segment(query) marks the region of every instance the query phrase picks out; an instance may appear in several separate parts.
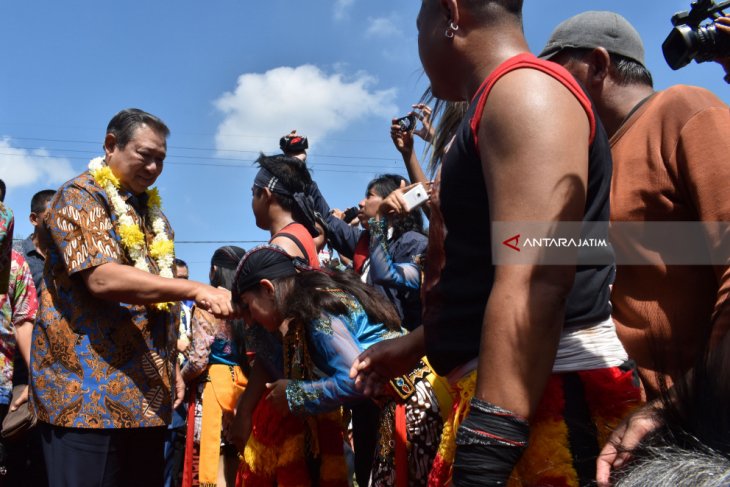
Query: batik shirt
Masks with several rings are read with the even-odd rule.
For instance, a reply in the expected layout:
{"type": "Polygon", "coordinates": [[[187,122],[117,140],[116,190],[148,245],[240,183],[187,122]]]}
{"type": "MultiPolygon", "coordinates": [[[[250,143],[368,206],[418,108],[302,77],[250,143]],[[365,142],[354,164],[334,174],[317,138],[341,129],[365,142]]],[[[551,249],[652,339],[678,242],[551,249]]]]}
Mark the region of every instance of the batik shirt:
{"type": "Polygon", "coordinates": [[[192,319],[192,344],[188,359],[181,371],[182,377],[188,382],[204,373],[209,365],[219,364],[237,366],[241,361],[234,342],[232,325],[230,321],[216,318],[211,314],[199,308],[195,308],[192,319]]]}
{"type": "Polygon", "coordinates": [[[371,322],[362,306],[352,296],[338,291],[334,292],[346,303],[349,309],[348,314],[338,315],[323,312],[320,317],[307,325],[306,332],[312,361],[323,374],[323,378],[310,381],[290,380],[286,389],[287,400],[291,411],[296,414],[317,414],[331,411],[341,406],[354,403],[366,397],[355,389],[354,381],[349,374],[352,363],[365,350],[376,343],[403,335],[404,330],[389,330],[384,324],[371,322]]]}
{"type": "MultiPolygon", "coordinates": [[[[93,428],[126,428],[162,426],[170,422],[174,391],[174,362],[176,358],[176,334],[180,313],[178,304],[165,311],[153,307],[115,302],[93,298],[79,273],[107,263],[133,265],[120,243],[117,218],[113,213],[107,195],[87,172],[62,185],[52,201],[45,219],[40,245],[47,257],[39,314],[34,330],[31,362],[32,404],[40,420],[60,427],[93,428]]],[[[131,209],[130,215],[143,231],[148,247],[154,235],[147,217],[146,195],[135,196],[120,190],[120,195],[131,209]]],[[[147,263],[152,273],[159,274],[158,265],[147,255],[147,263]]],[[[165,221],[168,237],[173,238],[169,223],[165,221]]]]}
{"type": "Polygon", "coordinates": [[[13,250],[10,265],[9,285],[7,294],[0,294],[0,404],[9,404],[12,394],[13,360],[16,348],[15,327],[28,322],[32,324],[35,319],[38,306],[35,287],[30,269],[21,254],[13,250]]]}

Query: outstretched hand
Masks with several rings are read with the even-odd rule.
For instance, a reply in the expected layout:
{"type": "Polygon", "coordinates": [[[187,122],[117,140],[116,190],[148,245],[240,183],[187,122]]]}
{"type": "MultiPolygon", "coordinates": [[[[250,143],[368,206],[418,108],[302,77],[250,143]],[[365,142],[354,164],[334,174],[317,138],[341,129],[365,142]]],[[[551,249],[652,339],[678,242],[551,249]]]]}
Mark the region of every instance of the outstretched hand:
{"type": "Polygon", "coordinates": [[[601,451],[597,460],[596,480],[599,487],[609,487],[611,472],[624,466],[631,457],[631,451],[636,448],[646,435],[658,428],[661,424],[657,414],[655,402],[644,406],[627,417],[611,434],[606,444],[601,451]]]}
{"type": "Polygon", "coordinates": [[[433,140],[435,134],[435,130],[431,123],[432,108],[426,104],[421,103],[412,105],[414,112],[421,122],[421,127],[413,131],[413,133],[425,141],[431,143],[433,140]]]}
{"type": "MultiPolygon", "coordinates": [[[[410,211],[407,208],[406,202],[403,196],[409,190],[422,183],[416,183],[408,185],[402,180],[399,188],[396,189],[390,193],[387,197],[383,199],[378,209],[377,214],[379,217],[393,214],[406,214],[410,211]]],[[[431,185],[429,183],[424,185],[430,197],[431,189],[431,185]]]]}
{"type": "Polygon", "coordinates": [[[405,157],[409,157],[413,150],[413,139],[412,132],[402,130],[395,117],[392,121],[390,131],[391,138],[397,150],[405,157]]]}
{"type": "Polygon", "coordinates": [[[234,310],[231,298],[231,291],[221,287],[217,288],[207,285],[201,284],[196,293],[194,298],[196,305],[204,309],[219,318],[228,318],[234,316],[234,310]]]}
{"type": "Polygon", "coordinates": [[[417,342],[418,336],[414,334],[409,334],[398,338],[382,341],[370,347],[356,358],[351,367],[350,377],[355,380],[355,386],[357,390],[369,396],[376,397],[380,394],[384,386],[390,379],[407,373],[414,369],[422,355],[417,342]]]}
{"type": "MultiPolygon", "coordinates": [[[[726,15],[715,20],[715,25],[720,35],[725,36],[730,36],[730,16],[726,15]]],[[[723,55],[715,59],[715,61],[722,65],[727,75],[724,79],[730,84],[730,56],[726,55],[723,55]]]]}

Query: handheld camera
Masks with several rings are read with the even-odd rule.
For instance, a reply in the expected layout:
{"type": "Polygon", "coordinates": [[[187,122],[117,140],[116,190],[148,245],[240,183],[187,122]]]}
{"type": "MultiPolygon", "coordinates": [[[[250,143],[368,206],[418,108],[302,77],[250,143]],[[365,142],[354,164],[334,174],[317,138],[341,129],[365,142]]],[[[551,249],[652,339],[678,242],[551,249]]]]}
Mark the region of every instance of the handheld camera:
{"type": "Polygon", "coordinates": [[[671,20],[674,27],[662,45],[663,54],[668,64],[673,70],[677,70],[687,65],[693,60],[699,63],[710,61],[716,58],[730,55],[730,36],[718,31],[713,22],[702,24],[707,20],[711,21],[725,15],[723,9],[730,7],[730,0],[721,2],[717,4],[712,0],[698,0],[691,2],[691,10],[674,14],[671,20]]]}
{"type": "Polygon", "coordinates": [[[396,122],[399,126],[401,131],[406,132],[410,132],[414,130],[416,125],[416,121],[417,117],[415,113],[411,113],[407,115],[396,120],[396,122]]]}

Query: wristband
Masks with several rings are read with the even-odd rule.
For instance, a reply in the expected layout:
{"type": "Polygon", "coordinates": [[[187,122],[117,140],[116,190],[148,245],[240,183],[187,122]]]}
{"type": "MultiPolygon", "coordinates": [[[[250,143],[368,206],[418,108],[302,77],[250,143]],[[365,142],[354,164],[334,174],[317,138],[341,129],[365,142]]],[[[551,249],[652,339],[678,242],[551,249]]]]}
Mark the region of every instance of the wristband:
{"type": "Polygon", "coordinates": [[[527,420],[507,410],[473,397],[470,406],[470,412],[460,427],[456,437],[456,451],[453,477],[454,485],[461,487],[482,486],[501,486],[507,484],[512,470],[527,446],[529,437],[529,425],[527,420]]]}

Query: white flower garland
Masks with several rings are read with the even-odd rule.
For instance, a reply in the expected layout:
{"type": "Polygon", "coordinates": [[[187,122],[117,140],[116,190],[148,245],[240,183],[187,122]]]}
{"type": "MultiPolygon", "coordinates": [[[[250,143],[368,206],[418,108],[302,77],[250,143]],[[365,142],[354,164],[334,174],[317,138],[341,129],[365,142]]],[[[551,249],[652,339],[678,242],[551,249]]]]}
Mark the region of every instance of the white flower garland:
{"type": "MultiPolygon", "coordinates": [[[[98,157],[91,160],[88,167],[90,173],[97,183],[106,193],[111,203],[113,211],[118,218],[121,243],[127,252],[135,267],[146,272],[151,272],[146,260],[147,248],[143,232],[130,215],[131,209],[119,194],[118,190],[120,183],[106,164],[103,158],[98,157]]],[[[172,267],[174,259],[174,243],[167,237],[165,221],[161,209],[161,200],[157,188],[147,189],[148,201],[148,215],[152,221],[153,241],[149,249],[150,255],[155,259],[162,277],[173,278],[172,267]]],[[[160,310],[169,308],[169,303],[159,303],[156,305],[160,310]]]]}

